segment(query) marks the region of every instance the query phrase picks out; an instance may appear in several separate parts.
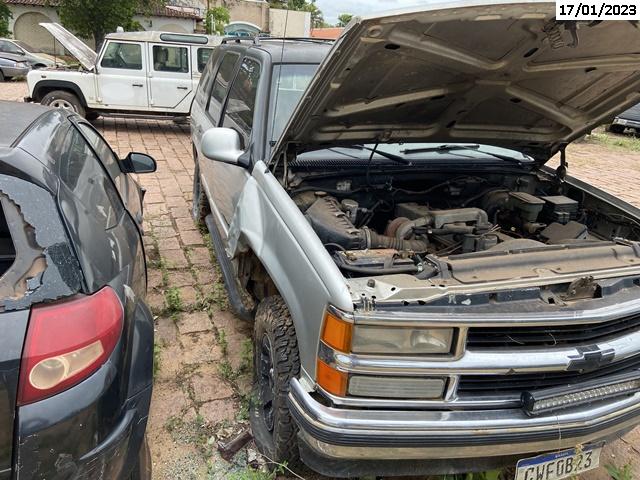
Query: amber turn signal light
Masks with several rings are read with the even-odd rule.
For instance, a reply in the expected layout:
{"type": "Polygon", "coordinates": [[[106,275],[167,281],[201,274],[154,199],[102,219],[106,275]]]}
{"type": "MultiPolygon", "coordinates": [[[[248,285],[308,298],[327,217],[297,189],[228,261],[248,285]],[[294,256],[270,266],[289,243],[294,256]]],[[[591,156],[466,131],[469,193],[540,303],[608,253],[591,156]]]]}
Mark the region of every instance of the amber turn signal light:
{"type": "Polygon", "coordinates": [[[347,390],[348,376],[346,373],[336,370],[321,360],[317,360],[317,383],[328,393],[338,396],[345,396],[347,390]]]}
{"type": "Polygon", "coordinates": [[[329,311],[326,311],[325,315],[321,338],[324,343],[332,348],[341,352],[347,353],[351,351],[352,337],[352,324],[341,319],[337,316],[329,311]]]}

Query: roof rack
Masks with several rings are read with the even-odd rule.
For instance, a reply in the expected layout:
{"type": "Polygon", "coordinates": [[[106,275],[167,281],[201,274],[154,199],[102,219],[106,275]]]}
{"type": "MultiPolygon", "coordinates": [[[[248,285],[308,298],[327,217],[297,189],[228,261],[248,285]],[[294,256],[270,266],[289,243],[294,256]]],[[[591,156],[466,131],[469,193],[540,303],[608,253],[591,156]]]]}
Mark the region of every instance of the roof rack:
{"type": "Polygon", "coordinates": [[[261,35],[255,36],[247,36],[243,37],[235,36],[228,36],[223,38],[221,43],[224,44],[234,43],[239,44],[243,42],[250,42],[254,45],[259,45],[263,41],[287,41],[285,40],[324,44],[329,43],[333,43],[335,39],[328,39],[308,37],[276,37],[261,35]]]}

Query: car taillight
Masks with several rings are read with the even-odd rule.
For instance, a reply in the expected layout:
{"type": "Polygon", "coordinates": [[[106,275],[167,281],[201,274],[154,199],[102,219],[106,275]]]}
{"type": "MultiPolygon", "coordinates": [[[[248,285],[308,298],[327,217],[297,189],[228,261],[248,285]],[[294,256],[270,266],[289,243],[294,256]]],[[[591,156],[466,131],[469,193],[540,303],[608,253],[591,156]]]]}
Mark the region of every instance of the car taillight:
{"type": "Polygon", "coordinates": [[[35,402],[59,393],[84,380],[104,364],[113,351],[121,335],[123,324],[123,307],[116,293],[108,286],[93,294],[54,304],[38,306],[32,308],[22,359],[18,400],[18,404],[23,405],[35,402]]]}

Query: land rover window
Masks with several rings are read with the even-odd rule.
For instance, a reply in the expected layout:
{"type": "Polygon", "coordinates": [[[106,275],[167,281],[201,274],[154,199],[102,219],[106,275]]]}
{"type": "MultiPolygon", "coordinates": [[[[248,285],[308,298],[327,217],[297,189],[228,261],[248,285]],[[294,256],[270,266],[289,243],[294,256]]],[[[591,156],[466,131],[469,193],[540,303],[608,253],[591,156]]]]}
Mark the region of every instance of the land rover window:
{"type": "Polygon", "coordinates": [[[105,68],[109,68],[133,70],[142,70],[143,68],[141,44],[112,42],[111,42],[107,45],[101,64],[101,66],[105,68]]]}
{"type": "Polygon", "coordinates": [[[197,68],[199,73],[202,73],[206,67],[209,59],[213,51],[213,48],[198,48],[197,53],[197,68]]]}
{"type": "Polygon", "coordinates": [[[227,53],[221,63],[214,81],[211,97],[207,110],[213,121],[218,123],[222,107],[222,103],[226,95],[235,70],[235,67],[240,57],[238,53],[227,53]]]}
{"type": "Polygon", "coordinates": [[[245,139],[247,141],[253,125],[253,119],[255,111],[255,102],[260,76],[261,67],[259,63],[250,59],[244,59],[241,65],[228,97],[223,124],[224,127],[228,127],[235,128],[245,134],[245,139]]]}
{"type": "Polygon", "coordinates": [[[153,63],[155,71],[179,73],[189,73],[189,63],[188,48],[183,47],[157,46],[153,46],[153,63]]]}

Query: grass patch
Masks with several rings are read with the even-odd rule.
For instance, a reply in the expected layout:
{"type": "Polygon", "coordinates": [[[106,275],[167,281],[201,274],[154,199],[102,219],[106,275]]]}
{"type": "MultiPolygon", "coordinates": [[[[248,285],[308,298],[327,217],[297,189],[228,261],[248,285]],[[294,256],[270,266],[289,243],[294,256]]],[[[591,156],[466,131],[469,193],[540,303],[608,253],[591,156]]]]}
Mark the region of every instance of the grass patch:
{"type": "Polygon", "coordinates": [[[181,298],[179,289],[176,287],[169,287],[165,292],[165,299],[168,313],[172,313],[179,312],[183,310],[183,303],[181,298]]]}
{"type": "Polygon", "coordinates": [[[217,340],[219,345],[221,349],[222,355],[226,357],[228,352],[228,342],[226,337],[226,333],[224,330],[220,329],[217,332],[217,340]]]}
{"type": "Polygon", "coordinates": [[[633,480],[634,476],[632,469],[631,464],[627,464],[622,467],[618,467],[611,464],[606,464],[605,468],[610,476],[614,480],[633,480]]]}
{"type": "Polygon", "coordinates": [[[157,375],[159,372],[161,366],[160,353],[161,355],[162,346],[158,342],[154,342],[153,359],[153,378],[155,379],[157,375]]]}
{"type": "Polygon", "coordinates": [[[239,368],[239,373],[248,373],[252,372],[253,368],[253,344],[251,339],[249,338],[242,341],[241,348],[241,360],[239,368]]]}
{"type": "Polygon", "coordinates": [[[232,381],[237,378],[237,374],[228,360],[224,359],[218,363],[218,370],[220,375],[223,379],[228,381],[232,381]]]}
{"type": "Polygon", "coordinates": [[[611,148],[619,148],[634,152],[640,152],[640,138],[634,137],[636,136],[622,134],[622,135],[606,133],[607,132],[595,132],[587,137],[587,142],[597,144],[611,148]]]}

